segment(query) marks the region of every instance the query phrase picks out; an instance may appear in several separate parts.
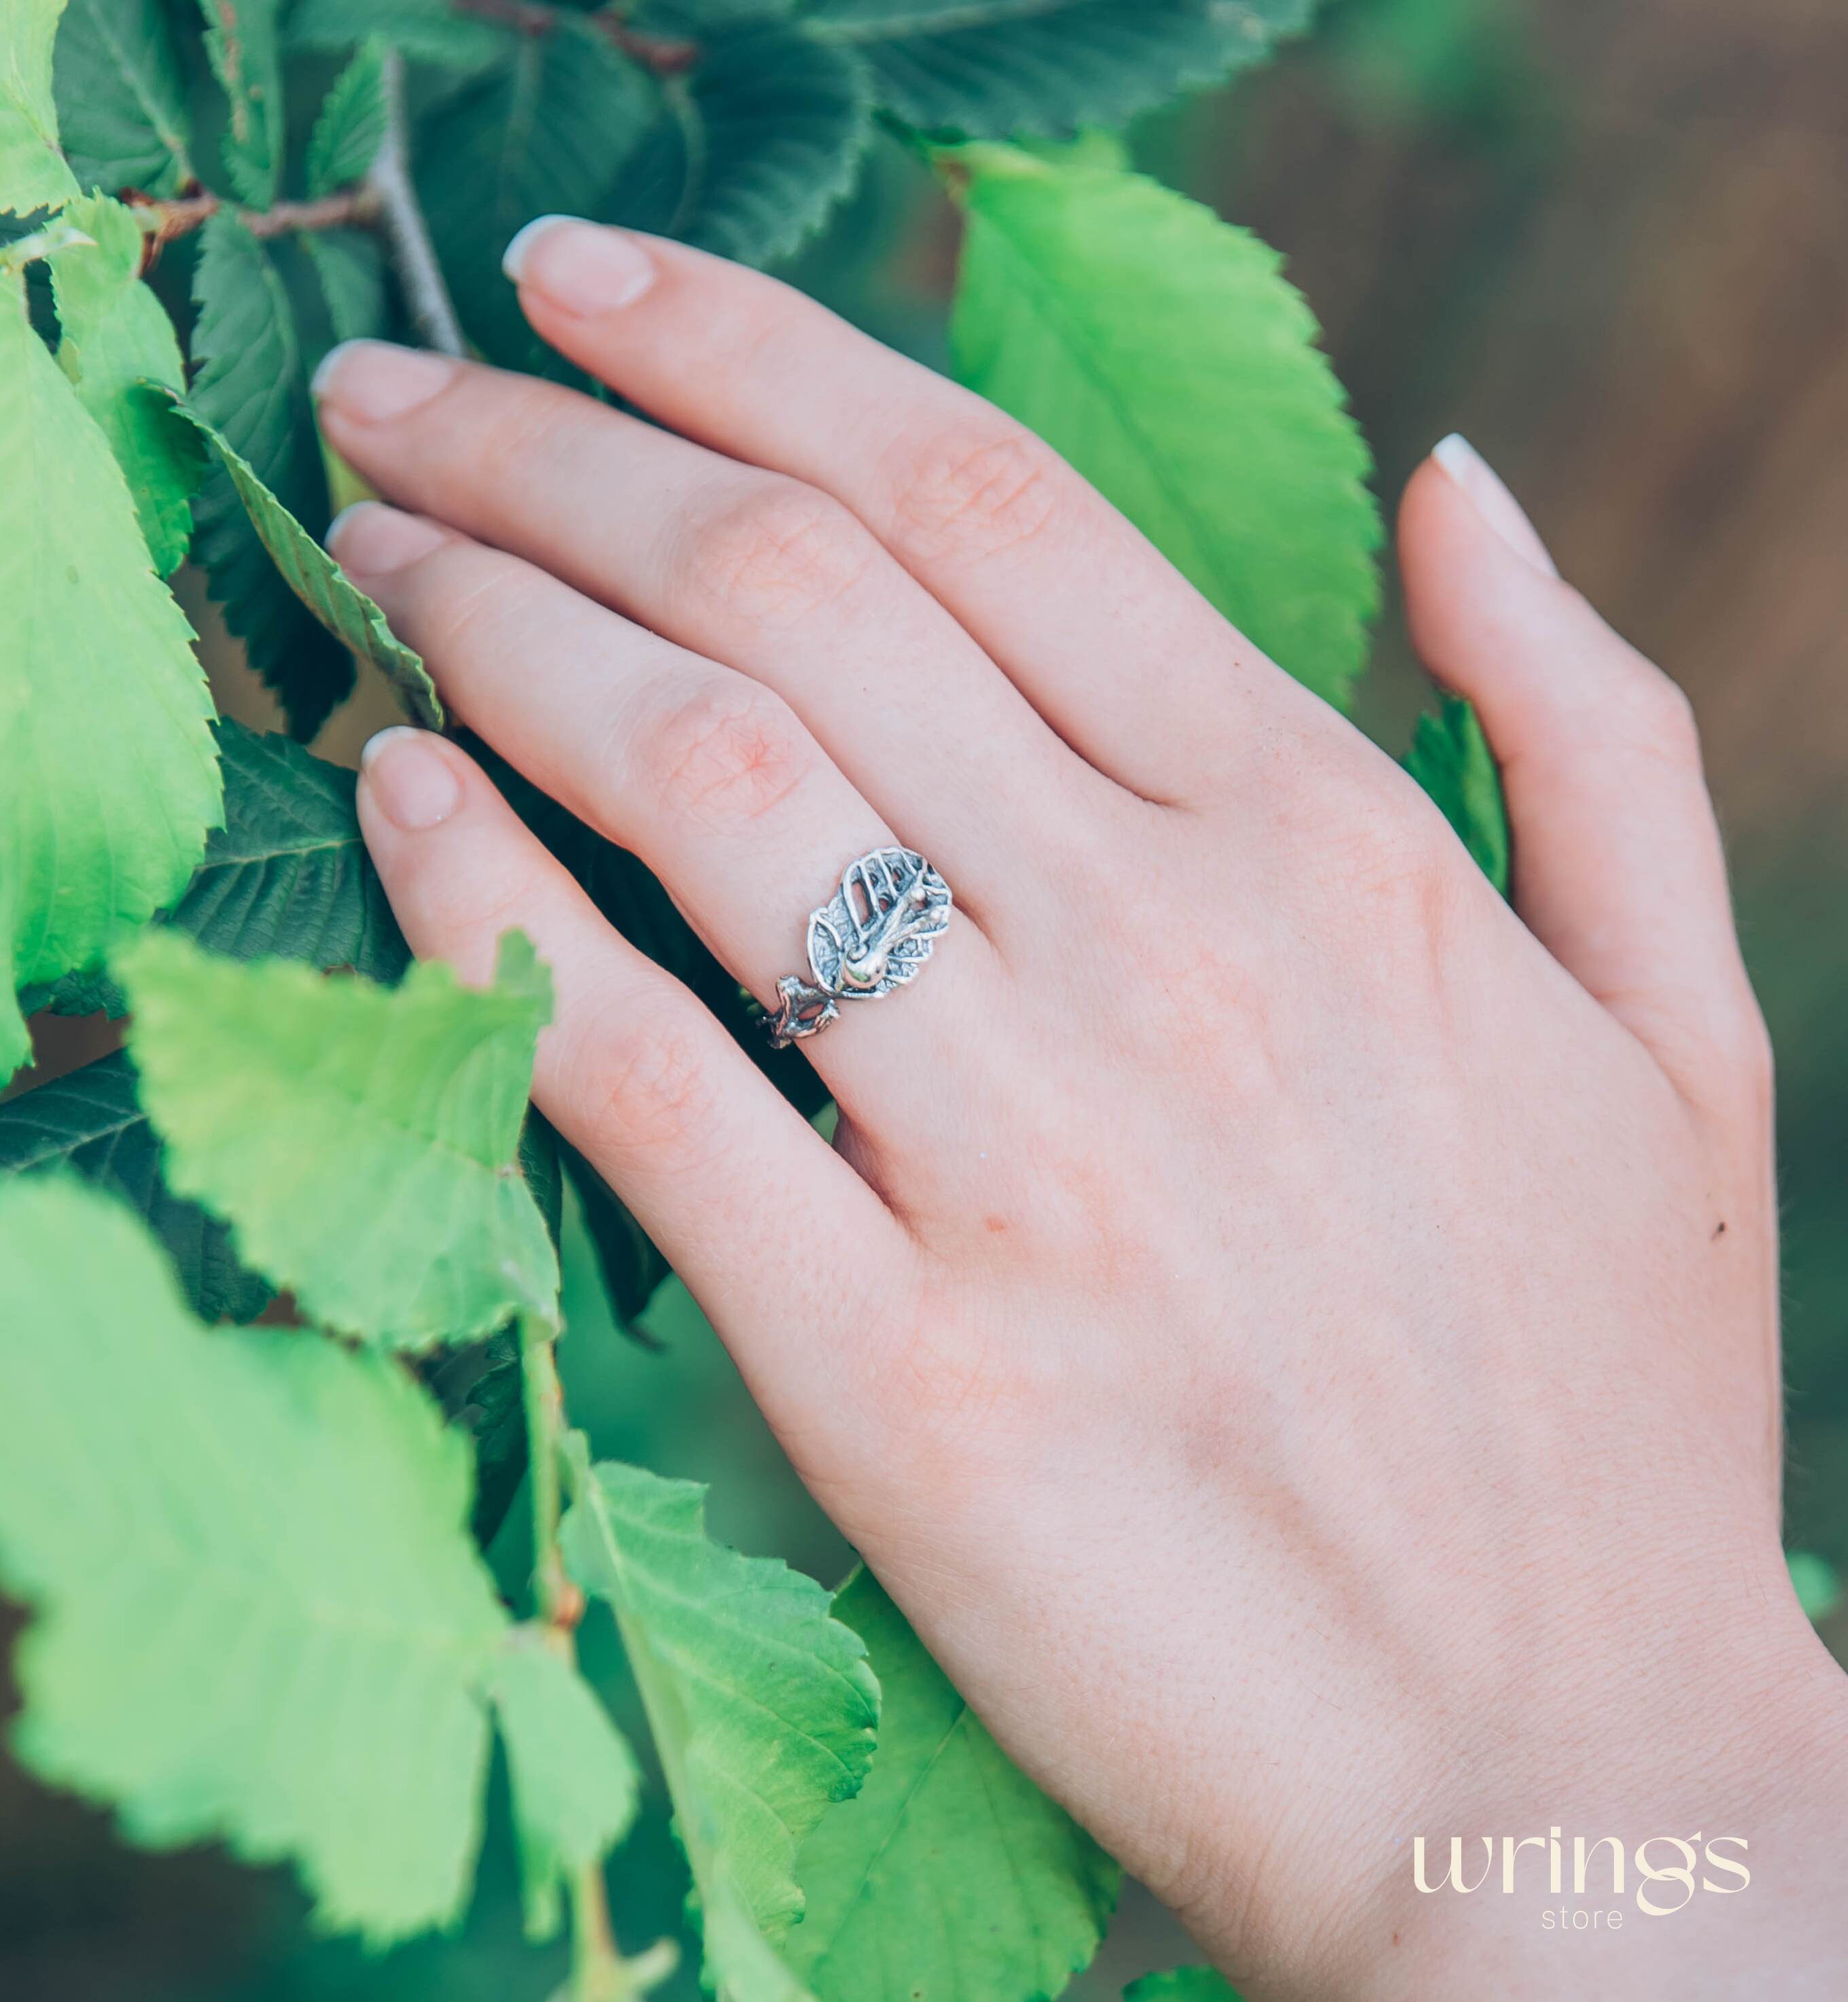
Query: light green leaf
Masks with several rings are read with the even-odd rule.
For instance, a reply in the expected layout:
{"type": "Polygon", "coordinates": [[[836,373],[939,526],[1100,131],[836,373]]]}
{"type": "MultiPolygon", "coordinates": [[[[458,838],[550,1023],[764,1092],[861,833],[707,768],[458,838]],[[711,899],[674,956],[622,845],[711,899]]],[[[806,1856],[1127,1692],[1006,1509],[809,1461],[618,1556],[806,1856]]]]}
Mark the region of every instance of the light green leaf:
{"type": "Polygon", "coordinates": [[[239,198],[254,208],[267,209],[276,198],[284,154],[284,101],[278,49],[279,0],[199,0],[207,25],[205,45],[211,67],[229,102],[229,120],[222,147],[226,170],[239,198]]]}
{"type": "Polygon", "coordinates": [[[152,572],[129,494],[103,436],[27,319],[23,280],[0,279],[0,446],[11,475],[0,488],[0,604],[5,605],[9,634],[0,660],[0,940],[12,977],[0,1000],[0,1077],[24,1061],[30,1044],[11,990],[93,964],[120,933],[174,898],[189,877],[222,809],[218,762],[207,724],[212,706],[183,615],[152,572]]]}
{"type": "Polygon", "coordinates": [[[65,0],[9,0],[0,12],[0,211],[26,214],[41,208],[55,208],[80,190],[58,148],[58,128],[53,88],[53,47],[65,0]]]}
{"type": "MultiPolygon", "coordinates": [[[[198,315],[190,348],[197,367],[190,401],[218,430],[281,505],[312,535],[325,531],[328,514],[326,484],[290,298],[267,250],[235,215],[221,210],[201,229],[193,288],[198,315]]],[[[280,575],[227,473],[214,471],[197,504],[197,553],[232,633],[244,640],[250,664],[282,703],[293,734],[306,741],[353,687],[354,665],[346,650],[325,630],[280,575]]]]}
{"type": "Polygon", "coordinates": [[[1404,767],[1442,811],[1472,856],[1498,891],[1506,896],[1510,881],[1511,838],[1498,766],[1473,706],[1463,698],[1445,696],[1438,713],[1418,718],[1404,767]]]}
{"type": "Polygon", "coordinates": [[[762,264],[796,248],[851,186],[870,134],[871,87],[865,67],[851,51],[821,42],[798,27],[772,23],[714,31],[703,40],[701,59],[689,72],[664,81],[657,120],[621,174],[607,219],[682,239],[742,261],[762,264]]]}
{"type": "Polygon", "coordinates": [[[1279,664],[1329,700],[1343,704],[1365,658],[1367,626],[1378,605],[1379,513],[1365,483],[1371,462],[1302,298],[1281,277],[1278,256],[1253,236],[1143,176],[1034,159],[1014,148],[967,147],[947,157],[968,216],[951,343],[960,378],[1037,431],[1121,510],[1222,612],[1279,664]]]}
{"type": "Polygon", "coordinates": [[[614,1610],[652,1728],[705,1920],[708,1976],[724,2002],[765,2002],[803,1992],[773,1950],[803,1908],[793,1869],[797,1847],[829,1805],[859,1788],[872,1754],[879,1695],[859,1637],[831,1616],[827,1593],[779,1561],[748,1557],[711,1541],[703,1527],[703,1488],[606,1463],[580,1472],[561,1539],[568,1567],[583,1588],[607,1599],[614,1610]]]}
{"type": "Polygon", "coordinates": [[[1066,134],[1086,124],[1114,126],[1184,91],[1218,81],[1266,56],[1276,40],[1306,26],[1315,0],[814,0],[804,18],[818,30],[859,49],[872,66],[880,101],[913,125],[982,138],[1066,134]]]}
{"type": "Polygon", "coordinates": [[[183,82],[162,0],[70,0],[55,42],[54,92],[66,152],[79,184],[113,192],[131,186],[159,198],[171,196],[194,179],[183,82]]]}
{"type": "Polygon", "coordinates": [[[529,365],[542,350],[520,312],[514,289],[500,267],[502,252],[517,229],[543,213],[600,214],[624,161],[650,120],[653,91],[638,69],[585,20],[563,13],[546,35],[518,37],[497,65],[442,102],[419,125],[412,150],[419,194],[464,329],[490,358],[508,365],[529,365]]]}
{"type": "Polygon", "coordinates": [[[395,688],[410,717],[428,727],[441,728],[445,717],[435,690],[418,655],[392,635],[381,609],[350,581],[327,551],[281,504],[229,441],[197,407],[176,398],[166,399],[172,411],[190,424],[214,451],[229,477],[265,549],[291,590],[324,629],[350,652],[368,659],[395,688]]]}
{"type": "Polygon", "coordinates": [[[386,110],[382,88],[384,43],[373,39],[364,45],[330,88],[311,132],[305,162],[306,189],[311,199],[323,197],[364,177],[371,168],[386,132],[386,110]]]}
{"type": "Polygon", "coordinates": [[[400,51],[407,59],[463,71],[478,69],[504,58],[517,39],[514,30],[458,13],[449,0],[298,0],[288,17],[288,39],[293,47],[330,50],[351,48],[375,35],[400,51]]]}
{"type": "Polygon", "coordinates": [[[1015,2002],[1058,1995],[1095,1955],[1120,1885],[1121,1871],[1097,1844],[1008,1760],[869,1571],[861,1570],[835,1597],[835,1613],[863,1637],[882,1693],[877,1749],[869,1777],[856,1797],[829,1808],[800,1851],[798,1872],[807,1910],[783,1950],[820,2002],[1015,2002]]]}
{"type": "Polygon", "coordinates": [[[1124,1993],[1124,2002],[1240,2002],[1238,1993],[1218,1971],[1202,1965],[1150,1975],[1131,1983],[1124,1993]]]}
{"type": "Polygon", "coordinates": [[[507,1753],[526,1888],[528,1937],[542,1940],[555,1936],[562,1921],[559,1890],[574,1871],[598,1861],[622,1840],[633,1822],[639,1800],[639,1776],[632,1752],[588,1686],[540,1628],[528,1627],[513,1630],[497,1669],[493,1690],[507,1753]]]}
{"type": "Polygon", "coordinates": [[[204,1332],[185,1313],[159,1254],[118,1204],[61,1178],[23,1177],[0,1196],[0,1576],[36,1614],[16,1658],[26,1704],[13,1736],[20,1759],[44,1779],[111,1805],[130,1840],[163,1849],[218,1837],[249,1861],[295,1861],[316,1902],[318,1922],[385,1942],[459,1917],[472,1875],[489,1727],[484,1697],[506,1624],[490,1582],[462,1529],[470,1489],[466,1448],[390,1358],[353,1353],[300,1331],[204,1332]]]}
{"type": "Polygon", "coordinates": [[[554,1313],[559,1268],[546,1225],[519,1173],[518,1146],[537,1035],[549,1012],[550,981],[523,936],[507,934],[493,987],[466,990],[441,964],[417,964],[396,989],[356,979],[328,980],[289,961],[216,959],[165,926],[143,933],[113,962],[135,1013],[129,1044],[141,1073],[141,1100],[166,1143],[164,1167],[172,1188],[229,1220],[242,1259],[297,1298],[318,1324],[391,1347],[414,1349],[488,1334],[515,1311],[554,1313]]]}
{"type": "Polygon", "coordinates": [[[205,459],[196,441],[135,392],[138,384],[150,378],[176,391],[184,388],[183,364],[172,323],[154,293],[139,280],[145,238],[133,211],[104,197],[75,200],[63,211],[64,219],[92,241],[70,242],[49,256],[61,337],[57,359],[99,426],[125,476],[155,570],[163,577],[177,568],[187,553],[191,532],[190,499],[203,478],[205,459]]]}
{"type": "Polygon", "coordinates": [[[225,1227],[196,1205],[173,1195],[159,1174],[159,1140],[138,1101],[134,1069],[126,1052],[118,1052],[0,1103],[0,1176],[67,1169],[108,1188],[143,1218],[165,1250],[189,1305],[204,1320],[249,1321],[261,1313],[274,1289],[238,1264],[225,1227]]]}
{"type": "Polygon", "coordinates": [[[1843,1589],[1840,1575],[1827,1559],[1813,1552],[1793,1550],[1787,1553],[1787,1564],[1793,1589],[1805,1614],[1814,1623],[1831,1617],[1843,1603],[1843,1589]]]}

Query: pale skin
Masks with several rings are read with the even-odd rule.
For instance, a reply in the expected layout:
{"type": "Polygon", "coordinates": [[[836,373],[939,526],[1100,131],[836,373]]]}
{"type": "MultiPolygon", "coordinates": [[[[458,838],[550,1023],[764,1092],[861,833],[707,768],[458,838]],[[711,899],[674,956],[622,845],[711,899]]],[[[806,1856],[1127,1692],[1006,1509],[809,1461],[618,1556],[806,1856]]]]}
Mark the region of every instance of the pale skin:
{"type": "Polygon", "coordinates": [[[618,937],[455,745],[397,731],[370,746],[358,796],[367,839],[412,946],[484,980],[507,927],[534,939],[556,981],[533,1095],[625,1199],[701,1300],[801,1474],[1015,1759],[1172,1906],[1254,2002],[1836,1997],[1848,1990],[1848,1686],[1794,1603],[1779,1547],[1780,1399],[1768,1045],[1735,943],[1721,853],[1686,703],[1562,581],[1507,490],[1460,444],[1420,468],[1403,500],[1398,546],[1413,635],[1434,675],[1475,701],[1504,769],[1518,856],[1511,909],[1399,768],[1232,629],[1078,476],[992,408],[856,333],[786,287],[681,247],[561,221],[518,246],[519,296],[535,330],[663,428],[543,382],[368,343],[338,351],[317,384],[328,438],[385,496],[338,525],[337,556],[426,660],[452,711],[581,817],[647,861],[719,957],[766,1003],[848,861],[894,840],[922,851],[954,887],[957,916],[915,985],[843,1014],[804,1048],[842,1109],[832,1147],[804,1123],[691,996],[618,937]],[[1745,1836],[1752,1885],[1675,1913],[1586,1935],[1543,1931],[1545,1892],[1420,1894],[1410,1840],[1544,1833],[1745,1836]]]}

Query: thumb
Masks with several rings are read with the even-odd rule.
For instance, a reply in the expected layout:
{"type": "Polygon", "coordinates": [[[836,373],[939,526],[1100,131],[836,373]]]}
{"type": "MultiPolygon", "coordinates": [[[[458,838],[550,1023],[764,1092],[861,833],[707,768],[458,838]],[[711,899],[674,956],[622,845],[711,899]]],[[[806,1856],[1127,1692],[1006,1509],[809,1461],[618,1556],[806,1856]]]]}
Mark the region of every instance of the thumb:
{"type": "Polygon", "coordinates": [[[1400,551],[1411,637],[1432,675],[1473,703],[1501,769],[1514,840],[1513,902],[1525,923],[1581,984],[1648,1046],[1684,1095],[1696,1101],[1768,1098],[1770,1059],[1737,943],[1720,836],[1705,783],[1692,710],[1680,689],[1616,634],[1557,574],[1538,535],[1503,483],[1462,438],[1448,438],[1412,478],[1401,507],[1400,551]]]}

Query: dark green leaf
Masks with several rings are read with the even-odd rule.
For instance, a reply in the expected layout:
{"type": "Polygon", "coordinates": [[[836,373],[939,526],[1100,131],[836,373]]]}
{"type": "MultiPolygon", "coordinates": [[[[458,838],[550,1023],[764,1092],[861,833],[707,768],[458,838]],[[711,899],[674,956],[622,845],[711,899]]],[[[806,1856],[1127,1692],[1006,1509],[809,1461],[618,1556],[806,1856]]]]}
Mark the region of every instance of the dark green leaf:
{"type": "Polygon", "coordinates": [[[622,173],[608,218],[754,263],[764,263],[796,248],[851,186],[870,133],[871,89],[866,67],[852,51],[820,41],[800,28],[771,23],[716,31],[703,41],[701,60],[689,71],[662,83],[660,110],[645,139],[622,173]]]}
{"type": "Polygon", "coordinates": [[[539,347],[500,265],[505,245],[522,225],[544,213],[593,214],[601,211],[624,161],[650,117],[650,91],[639,70],[586,22],[563,15],[550,33],[520,38],[495,67],[443,102],[419,127],[413,150],[419,189],[432,235],[465,329],[489,358],[512,365],[529,364],[539,347]]]}
{"type": "Polygon", "coordinates": [[[913,125],[982,138],[1068,134],[1086,124],[1114,126],[1184,91],[1213,82],[1265,57],[1276,40],[1306,27],[1315,0],[813,0],[805,17],[818,30],[860,51],[871,66],[880,101],[913,125]]]}
{"type": "Polygon", "coordinates": [[[162,0],[69,0],[55,44],[54,88],[66,152],[79,183],[113,192],[130,186],[159,197],[172,195],[193,178],[183,80],[162,0]]]}
{"type": "Polygon", "coordinates": [[[298,246],[307,257],[319,287],[332,343],[382,336],[388,330],[389,314],[383,256],[376,237],[360,230],[340,229],[303,234],[298,246]]]}
{"type": "Polygon", "coordinates": [[[166,1250],[192,1310],[207,1320],[248,1321],[260,1313],[272,1296],[267,1283],[240,1265],[231,1249],[228,1229],[197,1205],[173,1195],[159,1172],[159,1142],[137,1100],[135,1072],[127,1054],[120,1051],[0,1104],[0,1175],[67,1167],[113,1190],[141,1216],[166,1250]]]}
{"type": "MultiPolygon", "coordinates": [[[[349,968],[382,983],[397,982],[410,956],[360,835],[354,806],[356,779],[352,772],[312,756],[283,735],[255,734],[232,720],[215,724],[225,783],[225,825],[207,836],[204,856],[180,899],[163,919],[216,954],[241,960],[271,956],[299,960],[320,968],[349,968]]],[[[106,976],[65,981],[28,998],[60,1013],[125,1013],[121,991],[106,976]]]]}
{"type": "MultiPolygon", "coordinates": [[[[190,399],[310,535],[324,532],[328,514],[325,482],[290,300],[266,249],[235,217],[221,210],[204,225],[193,286],[198,314],[192,346],[198,367],[190,399]]],[[[197,506],[197,553],[232,633],[244,640],[252,667],[279,697],[295,735],[309,740],[354,685],[353,663],[279,575],[226,472],[214,472],[197,506]]]]}
{"type": "Polygon", "coordinates": [[[512,30],[459,14],[447,0],[299,0],[288,17],[288,38],[292,47],[339,50],[354,47],[375,35],[400,51],[408,59],[465,70],[483,68],[504,58],[518,39],[512,30]]]}
{"type": "Polygon", "coordinates": [[[1442,811],[1473,858],[1500,893],[1508,894],[1511,856],[1510,834],[1498,766],[1473,706],[1463,698],[1445,696],[1438,713],[1419,717],[1404,767],[1442,811]]]}
{"type": "MultiPolygon", "coordinates": [[[[411,717],[430,728],[441,728],[445,717],[434,689],[418,656],[393,637],[378,606],[352,584],[323,546],[282,504],[225,437],[197,409],[180,400],[167,398],[175,413],[197,429],[223,463],[258,537],[284,581],[317,620],[350,652],[364,658],[392,684],[411,717]]],[[[150,397],[162,394],[150,388],[150,397]]]]}
{"type": "Polygon", "coordinates": [[[283,161],[284,99],[279,57],[278,20],[281,0],[200,0],[207,26],[204,41],[212,68],[229,103],[229,120],[222,145],[225,162],[233,188],[242,201],[256,208],[267,208],[276,198],[283,161]]]}
{"type": "Polygon", "coordinates": [[[1134,1983],[1125,1990],[1124,2002],[1241,2002],[1238,1993],[1217,1970],[1199,1965],[1148,1976],[1134,1983]]]}
{"type": "Polygon", "coordinates": [[[330,90],[310,134],[305,167],[308,195],[313,200],[364,178],[371,166],[386,131],[386,110],[382,88],[384,45],[375,39],[364,44],[330,90]]]}

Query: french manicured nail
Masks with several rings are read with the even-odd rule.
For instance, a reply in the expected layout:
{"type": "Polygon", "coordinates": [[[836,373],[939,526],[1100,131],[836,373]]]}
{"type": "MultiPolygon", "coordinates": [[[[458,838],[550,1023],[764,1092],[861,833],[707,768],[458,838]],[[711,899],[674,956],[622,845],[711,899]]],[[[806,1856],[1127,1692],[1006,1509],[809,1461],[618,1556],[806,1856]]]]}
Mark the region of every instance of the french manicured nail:
{"type": "Polygon", "coordinates": [[[420,832],[437,827],[454,811],[462,797],[460,781],[431,733],[403,725],[389,727],[371,738],[361,755],[361,773],[368,797],[392,825],[404,832],[420,832]]]}
{"type": "Polygon", "coordinates": [[[359,500],[341,511],[328,527],[324,545],[344,569],[361,576],[383,576],[400,570],[437,548],[445,539],[445,532],[433,523],[375,500],[359,500]]]}
{"type": "Polygon", "coordinates": [[[344,416],[364,422],[385,422],[401,417],[434,396],[452,379],[459,365],[454,359],[427,351],[410,349],[372,339],[343,342],[326,353],[311,380],[311,392],[319,402],[333,406],[344,416]]]}
{"type": "Polygon", "coordinates": [[[594,316],[615,311],[639,298],[653,284],[657,272],[654,260],[640,241],[624,231],[560,215],[536,218],[514,235],[504,253],[503,267],[507,276],[519,286],[539,294],[556,309],[577,316],[594,316]]]}
{"type": "Polygon", "coordinates": [[[1462,434],[1452,432],[1433,448],[1432,457],[1453,483],[1468,497],[1487,525],[1515,552],[1550,575],[1557,576],[1557,566],[1531,521],[1502,480],[1462,434]]]}

